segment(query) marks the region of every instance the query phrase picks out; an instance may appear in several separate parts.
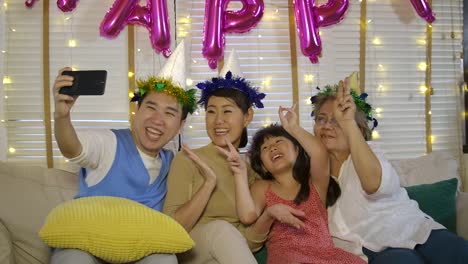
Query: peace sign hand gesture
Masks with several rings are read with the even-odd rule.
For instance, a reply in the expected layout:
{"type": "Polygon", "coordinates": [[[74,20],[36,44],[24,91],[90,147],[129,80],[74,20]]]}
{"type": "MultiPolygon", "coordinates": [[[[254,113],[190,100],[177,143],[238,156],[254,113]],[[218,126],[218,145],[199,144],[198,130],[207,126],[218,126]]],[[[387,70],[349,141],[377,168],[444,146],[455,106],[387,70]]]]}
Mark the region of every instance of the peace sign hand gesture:
{"type": "Polygon", "coordinates": [[[216,145],[216,147],[220,153],[224,155],[229,163],[234,176],[242,176],[247,177],[247,168],[245,160],[241,157],[239,152],[237,150],[227,138],[226,137],[225,141],[229,149],[229,151],[216,145]]]}
{"type": "Polygon", "coordinates": [[[340,80],[337,93],[337,99],[334,104],[334,114],[335,118],[340,125],[342,125],[348,122],[355,122],[356,105],[352,96],[350,86],[350,81],[348,77],[344,81],[344,82],[340,80]]]}

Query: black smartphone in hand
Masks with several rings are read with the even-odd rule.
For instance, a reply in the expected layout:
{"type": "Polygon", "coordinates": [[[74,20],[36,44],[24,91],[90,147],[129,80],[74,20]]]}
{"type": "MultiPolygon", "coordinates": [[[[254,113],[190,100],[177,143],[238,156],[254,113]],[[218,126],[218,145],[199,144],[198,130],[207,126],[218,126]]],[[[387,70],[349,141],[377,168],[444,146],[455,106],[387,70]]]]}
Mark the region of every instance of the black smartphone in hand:
{"type": "Polygon", "coordinates": [[[73,96],[80,95],[102,95],[104,94],[107,75],[107,70],[90,70],[86,71],[63,71],[62,75],[74,76],[73,85],[71,86],[62,87],[59,92],[61,94],[65,94],[73,96]]]}

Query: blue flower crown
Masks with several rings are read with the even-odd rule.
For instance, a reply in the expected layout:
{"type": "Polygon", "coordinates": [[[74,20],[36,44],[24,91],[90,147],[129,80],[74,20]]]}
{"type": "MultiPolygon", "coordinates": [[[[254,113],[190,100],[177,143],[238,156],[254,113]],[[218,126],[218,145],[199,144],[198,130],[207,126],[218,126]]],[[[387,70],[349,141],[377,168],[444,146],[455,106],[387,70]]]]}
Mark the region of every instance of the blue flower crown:
{"type": "Polygon", "coordinates": [[[265,108],[261,100],[264,99],[266,95],[258,92],[258,87],[252,87],[250,83],[243,78],[239,77],[233,77],[231,71],[228,71],[225,76],[225,78],[219,77],[212,78],[210,82],[209,80],[199,83],[195,86],[202,90],[201,99],[197,102],[202,105],[206,105],[208,99],[212,94],[215,91],[219,89],[235,89],[245,94],[250,102],[251,105],[254,105],[258,108],[265,108]]]}

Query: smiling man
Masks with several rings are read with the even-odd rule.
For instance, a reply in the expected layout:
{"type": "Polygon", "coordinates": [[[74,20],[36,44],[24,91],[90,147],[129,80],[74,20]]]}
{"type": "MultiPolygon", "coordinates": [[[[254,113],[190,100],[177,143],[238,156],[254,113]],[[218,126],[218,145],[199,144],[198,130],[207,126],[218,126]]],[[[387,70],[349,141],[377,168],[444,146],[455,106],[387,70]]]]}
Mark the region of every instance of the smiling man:
{"type": "MultiPolygon", "coordinates": [[[[75,131],[71,121],[70,112],[77,98],[59,93],[61,87],[73,85],[73,77],[61,74],[63,70],[72,70],[68,68],[62,69],[55,81],[53,89],[55,102],[54,125],[56,141],[63,155],[71,161],[81,166],[79,181],[79,189],[76,198],[94,196],[111,196],[127,198],[145,205],[160,212],[167,192],[166,184],[169,168],[174,154],[169,150],[163,148],[179,131],[183,125],[188,114],[193,112],[195,108],[195,89],[185,91],[185,69],[184,46],[183,41],[177,48],[158,75],[137,82],[139,90],[131,101],[138,101],[138,107],[130,129],[75,131]]],[[[72,249],[55,249],[50,263],[100,263],[99,259],[84,251],[72,249]]],[[[177,263],[176,255],[152,254],[135,263],[177,263]]]]}

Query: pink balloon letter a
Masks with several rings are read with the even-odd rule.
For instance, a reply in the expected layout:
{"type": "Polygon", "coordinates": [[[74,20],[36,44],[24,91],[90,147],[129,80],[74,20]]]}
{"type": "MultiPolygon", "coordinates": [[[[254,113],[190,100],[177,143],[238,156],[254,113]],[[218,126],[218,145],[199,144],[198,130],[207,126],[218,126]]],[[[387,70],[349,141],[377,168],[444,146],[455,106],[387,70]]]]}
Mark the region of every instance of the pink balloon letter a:
{"type": "Polygon", "coordinates": [[[116,0],[105,16],[100,26],[100,32],[103,37],[114,38],[118,36],[121,30],[128,24],[135,24],[143,26],[147,28],[150,34],[150,38],[153,49],[158,53],[162,52],[165,57],[169,57],[171,53],[170,48],[170,32],[166,0],[147,0],[146,8],[139,5],[138,6],[139,0],[116,0]]]}

